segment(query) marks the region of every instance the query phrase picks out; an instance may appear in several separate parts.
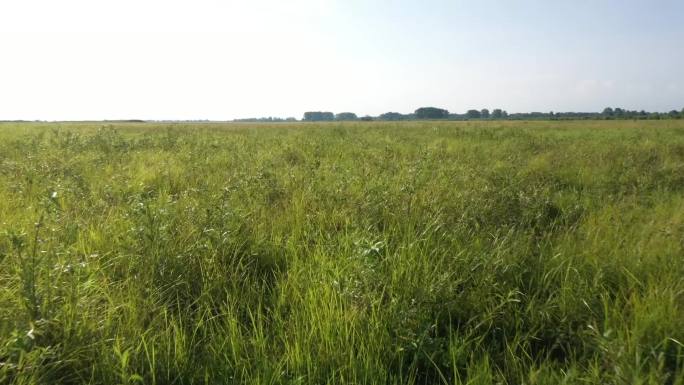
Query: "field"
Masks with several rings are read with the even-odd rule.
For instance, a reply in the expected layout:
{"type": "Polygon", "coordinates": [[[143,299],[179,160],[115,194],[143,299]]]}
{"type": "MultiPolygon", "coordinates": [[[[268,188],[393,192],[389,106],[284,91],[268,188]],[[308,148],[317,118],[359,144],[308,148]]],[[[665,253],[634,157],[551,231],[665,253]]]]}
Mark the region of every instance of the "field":
{"type": "Polygon", "coordinates": [[[0,123],[0,384],[540,384],[684,384],[684,120],[661,121],[417,122],[390,123],[266,124],[0,123]]]}

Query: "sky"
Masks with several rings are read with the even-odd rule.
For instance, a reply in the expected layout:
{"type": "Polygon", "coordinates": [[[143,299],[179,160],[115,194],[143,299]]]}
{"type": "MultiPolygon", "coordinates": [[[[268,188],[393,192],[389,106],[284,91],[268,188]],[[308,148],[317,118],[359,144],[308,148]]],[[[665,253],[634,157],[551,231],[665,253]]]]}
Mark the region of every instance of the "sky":
{"type": "Polygon", "coordinates": [[[390,111],[409,113],[422,106],[437,106],[459,114],[469,109],[501,108],[510,112],[549,111],[600,111],[607,106],[653,111],[682,110],[684,99],[684,0],[424,0],[420,1],[388,0],[187,0],[0,0],[0,119],[55,120],[144,119],[202,119],[221,120],[265,116],[301,118],[305,111],[355,112],[359,115],[376,115],[390,111]]]}

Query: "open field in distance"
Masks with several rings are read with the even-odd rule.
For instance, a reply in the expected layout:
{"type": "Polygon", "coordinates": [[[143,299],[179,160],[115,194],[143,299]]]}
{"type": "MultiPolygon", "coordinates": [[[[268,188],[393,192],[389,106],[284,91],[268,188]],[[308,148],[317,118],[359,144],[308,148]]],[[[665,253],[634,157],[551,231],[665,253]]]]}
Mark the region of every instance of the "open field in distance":
{"type": "Polygon", "coordinates": [[[0,384],[190,384],[213,383],[262,384],[684,384],[684,120],[660,121],[570,121],[241,124],[158,124],[48,123],[0,124],[0,384]]]}

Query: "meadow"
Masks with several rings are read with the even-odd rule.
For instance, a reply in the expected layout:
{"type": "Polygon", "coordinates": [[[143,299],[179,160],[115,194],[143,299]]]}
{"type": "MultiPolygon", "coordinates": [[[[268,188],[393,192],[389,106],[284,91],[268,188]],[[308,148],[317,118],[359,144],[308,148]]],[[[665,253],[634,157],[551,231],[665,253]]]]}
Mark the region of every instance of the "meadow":
{"type": "Polygon", "coordinates": [[[601,121],[383,122],[248,124],[64,123],[0,123],[0,384],[684,384],[684,120],[660,121],[601,121]]]}

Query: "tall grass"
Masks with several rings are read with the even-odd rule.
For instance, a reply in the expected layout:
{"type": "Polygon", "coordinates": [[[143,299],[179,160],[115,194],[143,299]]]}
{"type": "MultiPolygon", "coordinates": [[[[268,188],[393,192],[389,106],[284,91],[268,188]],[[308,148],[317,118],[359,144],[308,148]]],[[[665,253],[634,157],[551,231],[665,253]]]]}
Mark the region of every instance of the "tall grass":
{"type": "Polygon", "coordinates": [[[69,124],[0,124],[0,384],[189,384],[212,383],[267,384],[684,384],[684,121],[598,122],[439,122],[251,125],[69,124]]]}

